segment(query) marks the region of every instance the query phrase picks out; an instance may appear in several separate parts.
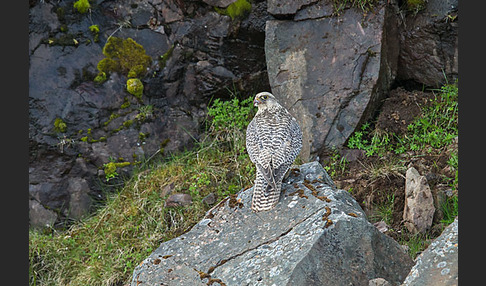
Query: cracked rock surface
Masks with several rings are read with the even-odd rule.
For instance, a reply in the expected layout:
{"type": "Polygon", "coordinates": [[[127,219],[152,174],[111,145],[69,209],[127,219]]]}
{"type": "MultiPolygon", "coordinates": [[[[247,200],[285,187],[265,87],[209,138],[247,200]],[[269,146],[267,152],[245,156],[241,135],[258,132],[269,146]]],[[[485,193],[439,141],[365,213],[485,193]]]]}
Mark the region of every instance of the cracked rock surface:
{"type": "Polygon", "coordinates": [[[378,107],[382,99],[386,97],[396,74],[399,47],[398,42],[396,12],[392,5],[386,5],[384,1],[379,1],[369,14],[365,15],[357,8],[344,8],[340,16],[333,16],[332,1],[324,0],[317,3],[313,1],[295,1],[292,10],[284,9],[273,3],[281,1],[268,1],[269,14],[275,15],[296,13],[292,19],[276,19],[267,21],[266,26],[265,48],[266,60],[270,84],[273,93],[279,100],[296,118],[302,128],[304,140],[301,154],[302,158],[314,158],[324,152],[329,148],[342,146],[359,124],[367,120],[378,107]]]}
{"type": "Polygon", "coordinates": [[[346,191],[337,189],[328,175],[318,162],[312,162],[292,168],[289,176],[284,182],[280,201],[274,209],[266,212],[254,213],[249,209],[252,193],[252,188],[239,192],[235,203],[227,199],[210,210],[203,219],[188,232],[162,244],[134,270],[131,285],[368,285],[369,279],[384,278],[393,285],[398,285],[403,281],[413,265],[413,261],[394,240],[381,233],[369,223],[363,211],[358,204],[346,191]]]}

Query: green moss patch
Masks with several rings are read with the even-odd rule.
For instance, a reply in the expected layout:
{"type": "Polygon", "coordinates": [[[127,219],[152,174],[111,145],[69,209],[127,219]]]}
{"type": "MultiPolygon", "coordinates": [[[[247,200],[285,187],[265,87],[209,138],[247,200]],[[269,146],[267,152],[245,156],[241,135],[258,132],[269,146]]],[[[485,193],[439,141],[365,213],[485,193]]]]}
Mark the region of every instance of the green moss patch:
{"type": "Polygon", "coordinates": [[[75,2],[74,1],[73,7],[80,13],[82,14],[87,13],[91,6],[88,0],[79,0],[75,2]]]}
{"type": "Polygon", "coordinates": [[[250,13],[251,9],[251,3],[246,0],[237,0],[226,8],[224,9],[216,7],[215,8],[216,12],[220,14],[230,16],[232,20],[245,18],[250,13]]]}
{"type": "Polygon", "coordinates": [[[67,128],[67,126],[65,122],[60,118],[56,118],[54,124],[54,130],[55,132],[62,133],[66,132],[67,128]]]}
{"type": "Polygon", "coordinates": [[[137,78],[131,78],[127,80],[126,87],[128,92],[133,95],[139,99],[141,99],[143,93],[143,89],[144,87],[142,82],[137,78]]]}
{"type": "Polygon", "coordinates": [[[142,77],[146,72],[152,61],[151,57],[147,55],[145,50],[142,45],[139,44],[134,40],[130,38],[124,39],[112,36],[108,40],[103,49],[104,58],[98,63],[97,67],[101,74],[103,72],[108,74],[112,72],[117,72],[133,78],[138,77],[142,77]]]}

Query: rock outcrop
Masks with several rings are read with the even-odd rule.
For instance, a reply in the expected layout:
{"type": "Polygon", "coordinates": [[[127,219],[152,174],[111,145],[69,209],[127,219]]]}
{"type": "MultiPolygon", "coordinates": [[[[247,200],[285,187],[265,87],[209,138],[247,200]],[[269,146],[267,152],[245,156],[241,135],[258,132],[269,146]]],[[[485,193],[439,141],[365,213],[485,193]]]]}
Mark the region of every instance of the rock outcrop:
{"type": "Polygon", "coordinates": [[[285,16],[285,20],[267,20],[265,45],[266,59],[269,79],[272,91],[289,111],[295,116],[303,130],[304,144],[301,155],[304,160],[327,151],[332,147],[340,148],[352,133],[359,123],[369,119],[379,105],[381,100],[385,98],[396,75],[399,46],[398,41],[396,12],[393,7],[380,0],[370,13],[364,14],[360,9],[346,7],[337,15],[331,0],[322,1],[291,1],[293,5],[282,5],[281,1],[268,1],[268,12],[278,18],[285,16]]]}
{"type": "Polygon", "coordinates": [[[368,285],[369,281],[378,278],[382,278],[394,285],[402,283],[413,264],[412,260],[394,240],[378,231],[367,219],[363,211],[355,200],[344,190],[336,189],[332,181],[318,162],[311,162],[292,169],[282,188],[281,200],[275,208],[266,212],[255,213],[250,210],[252,188],[240,191],[237,196],[224,200],[209,211],[204,218],[188,232],[162,244],[134,270],[131,285],[257,285],[368,285]]]}
{"type": "Polygon", "coordinates": [[[449,286],[458,285],[458,217],[443,231],[441,235],[432,242],[428,248],[417,257],[416,262],[402,285],[405,286],[419,286],[423,285],[438,286],[449,286]]]}

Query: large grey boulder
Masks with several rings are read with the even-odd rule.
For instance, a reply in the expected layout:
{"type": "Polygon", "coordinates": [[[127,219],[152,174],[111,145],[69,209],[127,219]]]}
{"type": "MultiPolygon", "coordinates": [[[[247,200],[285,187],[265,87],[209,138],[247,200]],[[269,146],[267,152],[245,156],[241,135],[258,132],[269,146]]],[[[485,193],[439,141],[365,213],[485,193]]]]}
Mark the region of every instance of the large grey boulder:
{"type": "MultiPolygon", "coordinates": [[[[373,10],[365,15],[359,8],[346,8],[337,15],[333,15],[332,1],[324,1],[309,5],[303,5],[301,10],[297,11],[293,20],[267,20],[265,46],[268,75],[272,91],[289,111],[295,116],[303,130],[304,140],[301,155],[304,160],[314,155],[319,155],[333,147],[341,147],[352,133],[360,122],[367,120],[380,104],[380,100],[386,96],[397,72],[398,48],[397,21],[394,6],[378,3],[373,10]]],[[[268,11],[274,10],[270,4],[276,1],[270,1],[268,11]]],[[[303,4],[312,1],[297,1],[303,4]]]]}
{"type": "Polygon", "coordinates": [[[458,285],[458,217],[445,229],[441,235],[432,242],[428,248],[417,257],[416,262],[402,285],[407,286],[420,286],[424,285],[433,286],[449,286],[458,285]]]}
{"type": "Polygon", "coordinates": [[[332,181],[318,162],[311,162],[292,169],[289,177],[283,185],[283,193],[280,201],[274,209],[266,212],[255,213],[250,210],[252,188],[240,192],[236,198],[227,199],[210,210],[203,219],[188,232],[162,244],[134,270],[131,285],[267,285],[368,285],[370,279],[383,278],[395,285],[400,284],[414,263],[396,241],[381,233],[367,221],[365,214],[358,204],[346,191],[336,189],[332,181]]]}

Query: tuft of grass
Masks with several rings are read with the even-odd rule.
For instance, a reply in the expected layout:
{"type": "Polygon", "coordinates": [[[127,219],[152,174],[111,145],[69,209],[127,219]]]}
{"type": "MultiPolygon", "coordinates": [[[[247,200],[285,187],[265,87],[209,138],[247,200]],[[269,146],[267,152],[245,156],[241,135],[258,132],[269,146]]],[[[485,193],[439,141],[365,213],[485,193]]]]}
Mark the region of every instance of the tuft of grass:
{"type": "Polygon", "coordinates": [[[440,208],[443,214],[443,218],[441,221],[444,225],[448,225],[452,223],[454,221],[458,214],[458,197],[457,195],[453,195],[447,198],[441,203],[440,208]]]}
{"type": "Polygon", "coordinates": [[[354,7],[358,8],[364,12],[367,12],[371,10],[378,1],[376,0],[333,0],[334,15],[335,14],[339,14],[347,7],[354,7]]]}
{"type": "Polygon", "coordinates": [[[375,206],[375,208],[373,214],[370,218],[373,222],[382,221],[384,221],[387,225],[391,225],[392,224],[394,208],[395,196],[392,192],[392,194],[389,194],[385,197],[387,198],[385,202],[381,204],[375,206]]]}
{"type": "Polygon", "coordinates": [[[430,239],[429,235],[417,233],[418,234],[412,234],[408,233],[406,229],[403,229],[402,232],[404,232],[403,238],[399,241],[398,242],[402,245],[406,245],[408,248],[408,253],[412,259],[414,259],[423,251],[427,248],[430,243],[430,239]]]}
{"type": "Polygon", "coordinates": [[[245,150],[244,128],[251,118],[251,100],[236,101],[232,99],[229,103],[224,101],[214,101],[209,111],[218,120],[208,121],[208,131],[195,149],[176,154],[170,154],[168,158],[155,162],[146,161],[136,166],[132,176],[117,193],[108,194],[105,205],[101,207],[91,216],[75,223],[66,229],[29,230],[29,285],[124,285],[129,284],[134,268],[156,248],[163,242],[176,237],[189,230],[203,217],[210,207],[203,203],[203,198],[211,193],[215,193],[219,200],[244,188],[251,185],[256,171],[245,150]],[[176,192],[190,194],[194,202],[190,205],[185,207],[165,208],[164,204],[169,195],[176,192]],[[241,124],[228,127],[228,122],[238,117],[241,124]]]}

